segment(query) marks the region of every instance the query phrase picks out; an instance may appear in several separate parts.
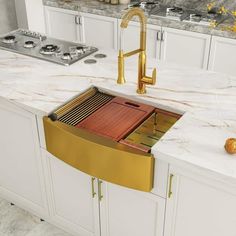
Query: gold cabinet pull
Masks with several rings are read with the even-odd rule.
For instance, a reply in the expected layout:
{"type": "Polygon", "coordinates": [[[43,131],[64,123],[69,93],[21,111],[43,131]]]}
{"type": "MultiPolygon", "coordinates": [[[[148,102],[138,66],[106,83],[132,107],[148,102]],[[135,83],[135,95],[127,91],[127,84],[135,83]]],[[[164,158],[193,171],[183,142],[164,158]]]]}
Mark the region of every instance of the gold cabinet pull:
{"type": "Polygon", "coordinates": [[[95,178],[96,177],[92,177],[91,179],[92,189],[92,197],[94,198],[96,194],[94,186],[95,178]]]}
{"type": "Polygon", "coordinates": [[[98,197],[100,202],[102,199],[103,198],[101,184],[102,186],[103,181],[99,180],[98,181],[98,197]]]}
{"type": "Polygon", "coordinates": [[[172,189],[172,184],[174,175],[172,174],[170,174],[169,185],[168,198],[171,198],[172,194],[173,194],[172,189]]]}

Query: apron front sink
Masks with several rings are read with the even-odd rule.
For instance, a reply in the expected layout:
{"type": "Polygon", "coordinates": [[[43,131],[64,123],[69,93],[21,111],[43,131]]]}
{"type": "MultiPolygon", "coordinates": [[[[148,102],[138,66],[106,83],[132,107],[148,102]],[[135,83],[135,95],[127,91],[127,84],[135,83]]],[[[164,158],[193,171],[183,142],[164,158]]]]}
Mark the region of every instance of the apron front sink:
{"type": "Polygon", "coordinates": [[[56,157],[68,164],[90,175],[106,181],[134,189],[149,192],[153,188],[154,165],[154,158],[151,153],[151,148],[180,117],[180,115],[157,109],[151,106],[139,103],[123,98],[100,92],[97,88],[92,88],[87,91],[60,108],[49,116],[43,118],[45,133],[47,150],[56,157]]]}

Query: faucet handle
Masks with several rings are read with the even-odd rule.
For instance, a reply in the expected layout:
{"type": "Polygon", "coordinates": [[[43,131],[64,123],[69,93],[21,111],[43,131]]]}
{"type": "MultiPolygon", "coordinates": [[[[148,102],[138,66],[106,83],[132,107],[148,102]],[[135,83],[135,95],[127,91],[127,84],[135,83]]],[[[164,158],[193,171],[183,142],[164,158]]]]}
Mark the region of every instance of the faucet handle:
{"type": "Polygon", "coordinates": [[[156,83],[157,73],[156,67],[154,70],[153,68],[152,77],[144,76],[141,81],[146,84],[153,85],[157,84],[156,83]]]}

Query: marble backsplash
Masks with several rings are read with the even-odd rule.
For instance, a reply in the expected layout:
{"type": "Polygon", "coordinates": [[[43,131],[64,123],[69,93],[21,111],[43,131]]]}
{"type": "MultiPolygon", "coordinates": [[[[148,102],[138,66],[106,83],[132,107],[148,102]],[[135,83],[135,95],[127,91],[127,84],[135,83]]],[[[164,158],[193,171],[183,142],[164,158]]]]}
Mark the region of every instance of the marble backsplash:
{"type": "MultiPolygon", "coordinates": [[[[195,9],[203,11],[206,11],[207,9],[207,4],[214,1],[215,0],[161,0],[163,4],[173,6],[177,6],[190,9],[195,9]]],[[[236,11],[236,0],[216,0],[217,5],[223,4],[228,8],[233,10],[234,8],[236,11]]]]}

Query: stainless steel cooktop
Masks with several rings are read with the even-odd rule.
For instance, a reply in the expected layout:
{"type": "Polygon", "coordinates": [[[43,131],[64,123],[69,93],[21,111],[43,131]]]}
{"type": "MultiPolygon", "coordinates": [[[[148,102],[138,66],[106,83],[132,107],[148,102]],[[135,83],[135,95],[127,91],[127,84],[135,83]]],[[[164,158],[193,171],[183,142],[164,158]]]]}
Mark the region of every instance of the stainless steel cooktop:
{"type": "Polygon", "coordinates": [[[50,38],[46,36],[39,33],[26,30],[22,29],[20,29],[11,32],[0,37],[0,48],[3,49],[14,52],[44,60],[52,62],[63,65],[70,65],[83,58],[84,58],[98,50],[97,48],[77,43],[74,43],[56,39],[50,38]]]}

